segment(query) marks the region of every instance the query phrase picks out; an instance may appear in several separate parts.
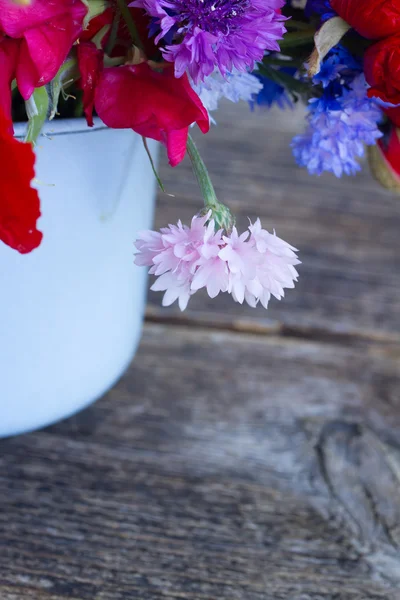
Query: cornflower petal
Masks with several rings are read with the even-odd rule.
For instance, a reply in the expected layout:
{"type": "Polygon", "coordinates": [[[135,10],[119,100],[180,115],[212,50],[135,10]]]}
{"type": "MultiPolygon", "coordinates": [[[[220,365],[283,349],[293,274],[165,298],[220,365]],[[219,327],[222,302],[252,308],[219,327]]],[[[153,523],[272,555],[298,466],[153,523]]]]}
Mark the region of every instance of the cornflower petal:
{"type": "Polygon", "coordinates": [[[170,225],[159,232],[143,232],[135,244],[138,252],[135,258],[136,264],[151,265],[150,272],[158,277],[152,286],[152,291],[164,291],[163,305],[168,306],[177,300],[181,310],[185,310],[191,295],[204,287],[212,299],[220,293],[229,292],[237,303],[247,302],[253,308],[260,302],[266,309],[271,296],[281,299],[284,295],[284,288],[293,288],[298,275],[294,265],[299,264],[295,248],[277,236],[263,229],[258,218],[254,224],[250,222],[248,230],[239,235],[235,226],[229,235],[224,235],[221,230],[215,232],[215,223],[210,212],[202,217],[196,216],[192,219],[191,226],[187,227],[180,222],[176,225],[170,225]]]}

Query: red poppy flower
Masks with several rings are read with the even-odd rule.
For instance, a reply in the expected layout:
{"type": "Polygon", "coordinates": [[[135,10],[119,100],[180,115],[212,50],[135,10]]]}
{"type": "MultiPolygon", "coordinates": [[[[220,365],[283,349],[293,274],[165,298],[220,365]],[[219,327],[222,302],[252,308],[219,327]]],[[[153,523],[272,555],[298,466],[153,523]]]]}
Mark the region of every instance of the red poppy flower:
{"type": "Polygon", "coordinates": [[[386,38],[370,46],[366,51],[364,57],[364,70],[366,79],[371,87],[367,92],[370,97],[378,97],[387,102],[394,104],[400,104],[400,34],[386,38]]]}
{"type": "Polygon", "coordinates": [[[400,4],[398,0],[331,0],[331,7],[361,35],[369,39],[380,39],[396,33],[400,31],[400,4]]]}
{"type": "Polygon", "coordinates": [[[392,108],[388,108],[384,109],[385,114],[386,114],[389,119],[396,127],[400,128],[400,107],[394,107],[392,108]]]}
{"type": "Polygon", "coordinates": [[[9,246],[23,254],[30,252],[38,246],[42,239],[42,233],[37,230],[36,225],[37,221],[40,216],[40,204],[38,192],[31,187],[31,182],[34,177],[35,154],[31,145],[16,140],[10,132],[13,126],[0,109],[0,160],[1,166],[0,189],[0,240],[9,246]]]}

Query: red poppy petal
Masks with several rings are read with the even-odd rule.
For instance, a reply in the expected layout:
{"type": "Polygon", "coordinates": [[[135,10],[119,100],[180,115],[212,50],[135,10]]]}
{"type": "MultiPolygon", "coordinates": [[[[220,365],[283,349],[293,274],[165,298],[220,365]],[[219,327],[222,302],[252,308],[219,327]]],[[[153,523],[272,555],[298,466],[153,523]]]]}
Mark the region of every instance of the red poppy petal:
{"type": "Polygon", "coordinates": [[[0,184],[0,240],[9,246],[23,254],[30,252],[38,246],[42,239],[42,233],[37,230],[36,225],[37,221],[40,216],[40,201],[37,191],[30,186],[34,175],[35,155],[31,144],[24,143],[17,140],[9,133],[11,123],[0,110],[0,155],[1,171],[0,184]]]}
{"type": "Polygon", "coordinates": [[[77,56],[79,69],[81,77],[78,83],[79,87],[83,90],[83,103],[84,111],[88,125],[93,127],[93,111],[94,107],[95,91],[101,71],[103,67],[103,62],[104,52],[96,48],[95,44],[88,42],[81,42],[77,47],[77,56]]]}
{"type": "Polygon", "coordinates": [[[364,37],[371,39],[381,39],[396,33],[399,31],[400,21],[400,9],[398,0],[331,0],[331,5],[334,10],[358,32],[364,37]]]}

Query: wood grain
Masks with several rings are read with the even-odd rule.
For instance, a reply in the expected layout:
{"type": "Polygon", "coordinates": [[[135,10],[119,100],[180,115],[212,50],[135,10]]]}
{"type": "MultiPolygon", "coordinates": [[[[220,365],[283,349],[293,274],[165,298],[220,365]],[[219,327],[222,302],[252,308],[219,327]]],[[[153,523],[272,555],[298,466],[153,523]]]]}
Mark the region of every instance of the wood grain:
{"type": "MultiPolygon", "coordinates": [[[[298,247],[302,261],[300,283],[282,303],[272,302],[269,311],[239,306],[223,295],[214,302],[197,293],[183,315],[176,308],[160,309],[160,296],[151,294],[145,333],[137,358],[118,386],[82,414],[41,432],[0,441],[0,600],[400,600],[400,271],[397,264],[400,244],[400,201],[377,186],[366,172],[351,179],[313,178],[295,166],[288,147],[292,136],[303,124],[297,111],[253,116],[245,106],[226,105],[218,116],[219,128],[198,140],[222,201],[229,203],[242,225],[259,215],[265,225],[298,247]]],[[[162,165],[161,174],[170,196],[159,195],[157,227],[180,217],[188,222],[202,202],[187,161],[174,172],[162,165]]]]}
{"type": "Polygon", "coordinates": [[[5,600],[120,600],[124,599],[249,600],[394,600],[400,598],[400,449],[398,430],[400,423],[400,348],[374,343],[354,347],[271,336],[249,335],[149,324],[135,362],[118,386],[84,413],[44,431],[0,442],[0,599],[5,600]]]}
{"type": "MultiPolygon", "coordinates": [[[[227,103],[218,114],[218,125],[207,136],[195,135],[207,163],[221,201],[228,203],[237,215],[239,224],[245,227],[248,218],[261,217],[263,224],[299,248],[302,264],[299,268],[301,276],[296,289],[288,292],[284,302],[272,301],[268,311],[237,305],[225,294],[212,301],[200,292],[192,298],[183,319],[204,324],[215,321],[228,327],[267,332],[288,331],[307,336],[331,334],[370,337],[400,341],[400,270],[397,263],[400,250],[400,199],[380,187],[371,177],[366,166],[361,174],[339,180],[333,176],[311,177],[306,170],[297,167],[291,154],[290,142],[294,134],[304,127],[303,111],[251,113],[246,106],[227,103]]],[[[163,161],[161,175],[168,192],[176,197],[160,194],[156,222],[159,227],[180,218],[188,221],[201,207],[201,199],[188,162],[173,170],[163,161]]],[[[178,308],[160,309],[161,294],[151,293],[149,317],[181,319],[178,308]]]]}

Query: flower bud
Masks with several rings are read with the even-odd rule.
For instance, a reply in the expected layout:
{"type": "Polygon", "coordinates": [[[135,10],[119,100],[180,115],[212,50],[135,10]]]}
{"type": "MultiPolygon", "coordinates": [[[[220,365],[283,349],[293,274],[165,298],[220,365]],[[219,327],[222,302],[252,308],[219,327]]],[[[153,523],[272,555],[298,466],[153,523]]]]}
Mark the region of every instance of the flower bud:
{"type": "Polygon", "coordinates": [[[216,206],[211,208],[212,212],[212,218],[214,219],[216,228],[217,230],[222,229],[226,232],[227,235],[230,235],[235,224],[235,219],[228,207],[222,203],[218,202],[216,206]]]}

